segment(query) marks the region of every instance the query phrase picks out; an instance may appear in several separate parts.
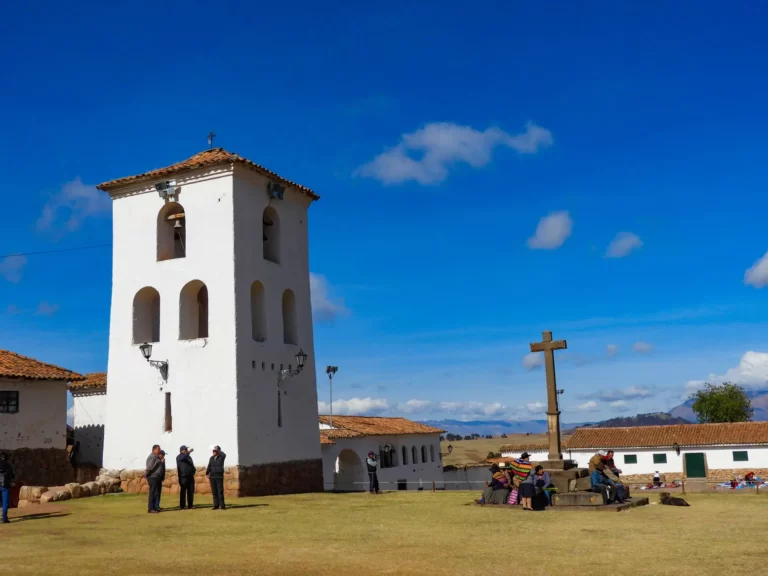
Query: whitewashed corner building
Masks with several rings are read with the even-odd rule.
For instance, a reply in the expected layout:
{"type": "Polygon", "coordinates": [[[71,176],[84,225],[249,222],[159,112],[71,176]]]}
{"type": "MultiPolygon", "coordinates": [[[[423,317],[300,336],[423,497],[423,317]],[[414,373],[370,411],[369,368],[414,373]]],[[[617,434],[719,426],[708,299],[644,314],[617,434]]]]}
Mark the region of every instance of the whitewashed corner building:
{"type": "MultiPolygon", "coordinates": [[[[319,440],[308,251],[308,207],[319,197],[309,189],[289,181],[244,158],[219,148],[204,151],[177,165],[99,185],[113,199],[113,268],[104,464],[107,469],[141,470],[153,445],[158,443],[172,456],[183,445],[196,448],[197,463],[204,466],[212,445],[219,445],[227,455],[226,467],[239,467],[230,490],[238,495],[322,490],[322,465],[319,440]],[[296,354],[302,349],[308,357],[302,372],[278,385],[280,370],[296,370],[296,354]],[[142,344],[152,344],[151,355],[148,362],[142,354],[142,344]]],[[[168,458],[168,468],[175,466],[175,458],[168,458]]]]}

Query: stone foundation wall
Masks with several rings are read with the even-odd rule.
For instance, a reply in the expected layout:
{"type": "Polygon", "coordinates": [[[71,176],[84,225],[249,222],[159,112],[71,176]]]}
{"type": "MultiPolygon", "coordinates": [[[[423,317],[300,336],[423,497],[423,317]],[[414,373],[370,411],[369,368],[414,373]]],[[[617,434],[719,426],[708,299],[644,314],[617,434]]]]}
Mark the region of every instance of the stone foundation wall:
{"type": "MultiPolygon", "coordinates": [[[[763,479],[768,478],[768,469],[754,468],[745,468],[741,469],[712,469],[708,470],[707,480],[730,481],[735,475],[742,478],[749,472],[753,472],[759,477],[763,479]]],[[[653,474],[646,474],[644,475],[622,475],[621,478],[629,483],[651,483],[653,480],[653,474]]],[[[683,473],[665,473],[660,476],[667,482],[678,481],[686,479],[683,473]]]]}
{"type": "MultiPolygon", "coordinates": [[[[295,461],[248,466],[234,466],[225,469],[224,490],[226,497],[260,496],[315,492],[323,492],[322,460],[295,461]]],[[[102,470],[97,480],[105,478],[119,478],[122,490],[127,493],[148,493],[149,487],[143,470],[125,471],[111,471],[102,470]]],[[[205,475],[205,467],[197,467],[195,478],[195,494],[211,494],[210,482],[205,475]]],[[[167,470],[163,486],[163,495],[179,494],[177,470],[167,470]]]]}
{"type": "Polygon", "coordinates": [[[75,481],[75,473],[65,449],[49,448],[34,449],[0,450],[0,452],[7,454],[15,472],[15,481],[26,485],[47,486],[61,486],[75,481]]]}

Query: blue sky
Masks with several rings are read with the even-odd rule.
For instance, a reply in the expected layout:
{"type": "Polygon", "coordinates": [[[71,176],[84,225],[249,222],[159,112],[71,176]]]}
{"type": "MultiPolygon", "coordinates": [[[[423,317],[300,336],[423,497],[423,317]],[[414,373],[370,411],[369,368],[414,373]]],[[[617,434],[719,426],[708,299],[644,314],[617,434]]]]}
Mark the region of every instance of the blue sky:
{"type": "MultiPolygon", "coordinates": [[[[581,421],[628,413],[670,409],[701,380],[725,375],[750,386],[763,386],[768,372],[766,325],[768,272],[766,214],[768,99],[766,8],[758,3],[684,2],[655,7],[640,2],[506,3],[419,3],[420,7],[321,8],[309,2],[282,8],[231,2],[214,10],[202,2],[135,3],[6,8],[0,28],[4,65],[0,94],[3,125],[0,147],[5,215],[0,255],[96,246],[89,250],[0,259],[0,346],[82,372],[106,369],[111,267],[109,202],[93,190],[95,183],[180,161],[205,148],[208,130],[216,131],[217,143],[314,189],[323,197],[310,211],[317,365],[336,364],[335,411],[406,414],[416,418],[539,418],[545,397],[543,370],[525,354],[546,328],[570,344],[557,366],[565,421],[581,421]]],[[[318,374],[320,398],[327,401],[326,379],[318,374]]]]}

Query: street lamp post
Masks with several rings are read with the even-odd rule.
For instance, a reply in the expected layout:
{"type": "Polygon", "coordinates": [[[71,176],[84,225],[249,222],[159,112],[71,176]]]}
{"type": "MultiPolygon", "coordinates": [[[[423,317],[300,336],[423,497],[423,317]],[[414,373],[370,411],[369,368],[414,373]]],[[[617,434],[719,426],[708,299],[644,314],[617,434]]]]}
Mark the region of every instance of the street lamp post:
{"type": "Polygon", "coordinates": [[[330,396],[330,410],[329,425],[332,429],[333,406],[332,405],[333,401],[332,388],[332,380],[334,376],[338,370],[338,366],[326,366],[326,372],[329,378],[330,396]]]}

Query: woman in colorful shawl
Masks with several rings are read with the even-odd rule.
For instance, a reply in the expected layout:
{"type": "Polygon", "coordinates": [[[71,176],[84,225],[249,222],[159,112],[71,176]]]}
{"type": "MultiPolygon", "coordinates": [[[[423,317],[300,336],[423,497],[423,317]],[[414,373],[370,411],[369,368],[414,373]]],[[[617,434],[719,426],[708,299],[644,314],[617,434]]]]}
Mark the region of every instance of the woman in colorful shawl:
{"type": "Polygon", "coordinates": [[[532,465],[529,460],[531,454],[524,452],[519,459],[515,459],[511,465],[514,475],[513,482],[519,486],[519,492],[522,506],[524,510],[532,510],[532,499],[535,495],[535,489],[534,480],[532,472],[532,465]]]}
{"type": "Polygon", "coordinates": [[[493,464],[490,470],[492,474],[491,482],[487,482],[487,486],[477,503],[482,504],[506,504],[510,489],[510,476],[506,470],[501,470],[498,464],[493,464]]]}

